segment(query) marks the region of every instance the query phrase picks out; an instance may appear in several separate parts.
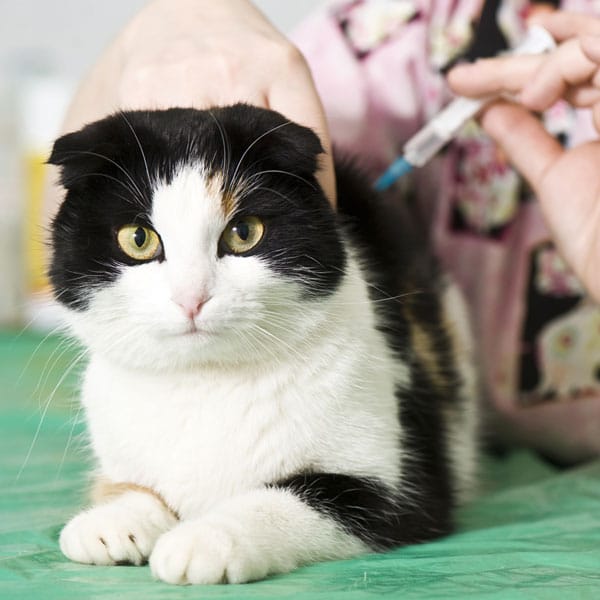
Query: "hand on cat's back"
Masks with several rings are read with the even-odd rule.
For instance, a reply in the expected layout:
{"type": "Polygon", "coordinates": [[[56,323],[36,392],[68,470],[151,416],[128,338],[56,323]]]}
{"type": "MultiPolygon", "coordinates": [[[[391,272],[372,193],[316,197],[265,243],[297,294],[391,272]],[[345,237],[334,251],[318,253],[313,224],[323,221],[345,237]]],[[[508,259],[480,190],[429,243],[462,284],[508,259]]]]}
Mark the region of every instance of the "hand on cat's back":
{"type": "MultiPolygon", "coordinates": [[[[291,120],[309,127],[318,134],[324,150],[317,177],[331,204],[336,204],[335,176],[332,157],[330,137],[324,111],[309,69],[300,51],[266,19],[264,15],[248,0],[154,0],[136,15],[98,59],[94,67],[83,81],[66,117],[64,131],[73,131],[118,109],[135,109],[185,107],[204,108],[244,102],[278,111],[291,120]]],[[[46,190],[47,220],[56,212],[61,196],[57,185],[46,190]]]]}

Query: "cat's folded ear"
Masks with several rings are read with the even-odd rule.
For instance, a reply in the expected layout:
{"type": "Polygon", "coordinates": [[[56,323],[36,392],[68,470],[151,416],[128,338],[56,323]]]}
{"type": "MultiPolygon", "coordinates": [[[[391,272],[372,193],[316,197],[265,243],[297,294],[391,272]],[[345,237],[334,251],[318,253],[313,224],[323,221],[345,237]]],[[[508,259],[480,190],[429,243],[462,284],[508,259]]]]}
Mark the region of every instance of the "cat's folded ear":
{"type": "Polygon", "coordinates": [[[87,175],[103,171],[113,161],[116,148],[114,143],[110,142],[109,127],[106,119],[86,126],[82,129],[65,135],[56,140],[47,163],[61,167],[61,184],[68,189],[86,185],[87,175]]]}
{"type": "Polygon", "coordinates": [[[324,150],[317,134],[311,129],[292,122],[287,121],[277,132],[277,137],[280,142],[272,156],[272,160],[277,163],[283,169],[306,175],[314,175],[318,167],[318,157],[324,150]]]}
{"type": "Polygon", "coordinates": [[[318,156],[324,152],[320,139],[312,129],[300,125],[290,120],[278,112],[240,103],[229,107],[223,108],[222,113],[230,134],[235,141],[236,133],[241,133],[241,138],[253,140],[251,144],[240,149],[246,154],[244,164],[251,164],[255,161],[264,162],[275,168],[306,176],[313,176],[318,167],[318,156]]]}

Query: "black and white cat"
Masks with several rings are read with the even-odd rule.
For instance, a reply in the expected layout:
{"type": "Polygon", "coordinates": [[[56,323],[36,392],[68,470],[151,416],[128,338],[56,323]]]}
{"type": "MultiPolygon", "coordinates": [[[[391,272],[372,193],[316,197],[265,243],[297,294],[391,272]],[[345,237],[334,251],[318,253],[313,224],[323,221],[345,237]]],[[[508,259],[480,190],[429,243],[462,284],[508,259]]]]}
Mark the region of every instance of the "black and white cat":
{"type": "Polygon", "coordinates": [[[183,109],[118,113],[58,139],[49,162],[60,166],[66,197],[53,224],[52,284],[73,332],[90,350],[81,394],[97,468],[93,506],[74,517],[61,532],[60,549],[72,560],[93,564],[150,563],[154,576],[171,583],[247,582],[317,561],[346,558],[434,538],[451,531],[453,509],[471,485],[476,455],[476,388],[471,345],[460,295],[443,277],[405,209],[376,195],[354,168],[337,167],[339,215],[333,211],[314,177],[321,146],[314,133],[270,111],[239,105],[207,111],[183,109]]]}

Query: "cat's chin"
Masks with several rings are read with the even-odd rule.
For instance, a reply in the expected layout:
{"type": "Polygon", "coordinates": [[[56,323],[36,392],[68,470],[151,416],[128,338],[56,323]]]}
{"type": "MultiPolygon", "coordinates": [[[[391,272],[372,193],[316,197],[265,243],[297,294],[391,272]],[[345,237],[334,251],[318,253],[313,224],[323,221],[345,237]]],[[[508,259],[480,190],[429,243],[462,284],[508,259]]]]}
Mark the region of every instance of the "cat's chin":
{"type": "Polygon", "coordinates": [[[143,349],[139,348],[134,351],[127,351],[121,352],[110,349],[99,348],[93,353],[101,356],[120,369],[128,369],[155,374],[168,374],[201,370],[217,363],[221,363],[223,353],[205,340],[203,335],[197,332],[193,333],[173,335],[165,337],[150,339],[143,349]]]}
{"type": "Polygon", "coordinates": [[[193,324],[181,330],[172,332],[165,334],[165,337],[170,338],[195,339],[202,339],[210,337],[215,333],[211,332],[206,329],[193,324]]]}

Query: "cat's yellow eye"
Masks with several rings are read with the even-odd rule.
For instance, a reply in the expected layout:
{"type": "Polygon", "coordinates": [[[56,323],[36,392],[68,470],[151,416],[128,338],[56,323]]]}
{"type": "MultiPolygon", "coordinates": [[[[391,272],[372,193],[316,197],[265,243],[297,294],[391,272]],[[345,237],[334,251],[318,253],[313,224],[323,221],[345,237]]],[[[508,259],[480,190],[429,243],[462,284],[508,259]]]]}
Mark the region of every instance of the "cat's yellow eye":
{"type": "Polygon", "coordinates": [[[249,216],[240,218],[231,222],[224,231],[221,237],[221,241],[227,252],[235,254],[243,254],[248,252],[257,246],[263,238],[265,227],[263,222],[257,217],[249,216]]]}
{"type": "Polygon", "coordinates": [[[133,224],[121,227],[117,233],[117,240],[121,249],[126,255],[135,260],[142,261],[147,261],[156,258],[162,250],[160,238],[156,232],[149,228],[133,224]]]}

